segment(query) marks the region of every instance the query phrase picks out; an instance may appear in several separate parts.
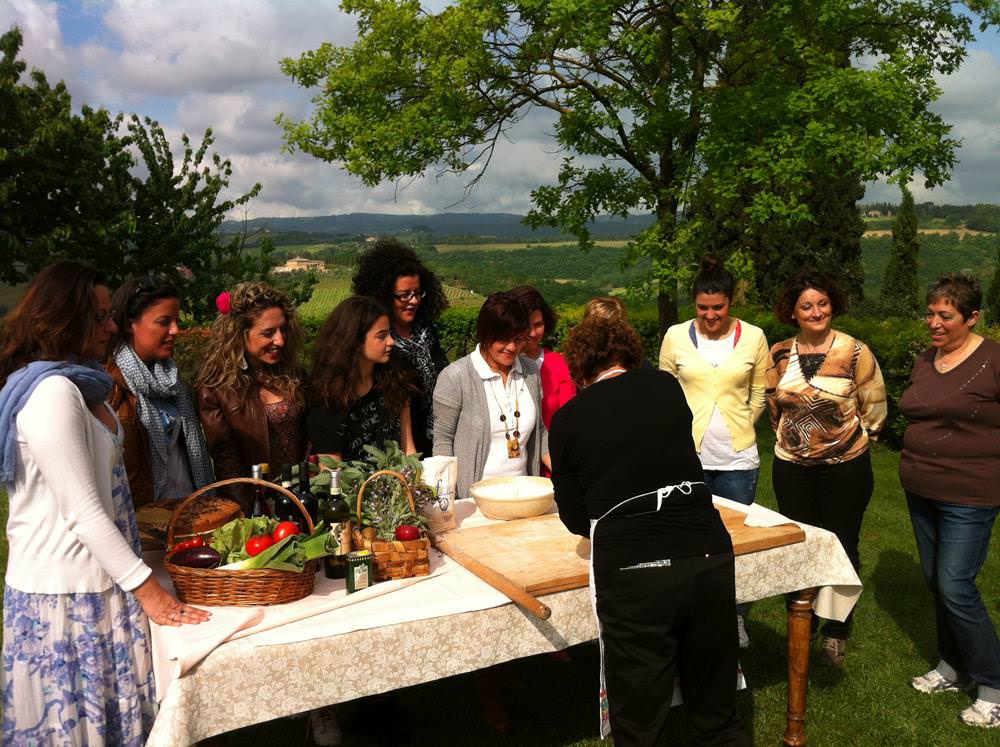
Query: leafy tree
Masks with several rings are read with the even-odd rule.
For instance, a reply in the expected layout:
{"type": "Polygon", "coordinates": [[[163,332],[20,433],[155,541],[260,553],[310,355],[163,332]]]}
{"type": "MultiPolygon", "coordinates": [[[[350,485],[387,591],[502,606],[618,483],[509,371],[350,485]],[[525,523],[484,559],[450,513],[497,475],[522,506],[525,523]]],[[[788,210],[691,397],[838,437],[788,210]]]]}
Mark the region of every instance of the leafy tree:
{"type": "Polygon", "coordinates": [[[101,249],[112,246],[115,235],[129,223],[128,211],[122,209],[131,158],[115,132],[115,122],[106,111],[84,107],[79,115],[72,113],[70,96],[63,82],[51,87],[42,71],[32,70],[28,81],[20,81],[27,65],[17,57],[23,39],[17,27],[0,36],[0,227],[0,282],[21,283],[59,254],[79,256],[94,248],[101,249]]]}
{"type": "Polygon", "coordinates": [[[984,299],[984,311],[985,321],[991,325],[1000,325],[1000,247],[998,247],[994,272],[984,299]]]}
{"type": "Polygon", "coordinates": [[[484,172],[498,139],[534,107],[556,113],[555,136],[566,155],[556,183],[535,189],[530,223],[557,225],[589,246],[589,225],[597,215],[652,211],[658,221],[635,242],[632,255],[653,259],[646,285],[658,298],[661,326],[676,318],[676,284],[687,277],[705,231],[702,219],[678,220],[680,207],[691,204],[702,181],[711,176],[711,195],[720,208],[745,196],[738,218],[753,225],[814,220],[807,195],[823,179],[849,173],[862,180],[891,175],[906,179],[918,167],[929,184],[942,183],[954,161],[955,141],[947,137],[948,127],[927,107],[940,94],[932,76],[954,71],[963,60],[973,25],[966,8],[993,24],[1000,18],[996,1],[972,0],[963,6],[938,0],[887,2],[846,0],[751,0],[707,2],[703,0],[460,0],[436,14],[421,10],[418,0],[345,0],[343,8],[358,15],[359,40],[349,49],[326,44],[282,65],[285,72],[303,87],[321,86],[310,120],[298,122],[279,116],[288,146],[340,164],[369,184],[421,174],[433,167],[462,173],[477,165],[470,187],[484,172]]]}
{"type": "Polygon", "coordinates": [[[897,315],[913,315],[920,309],[920,301],[918,293],[918,255],[919,251],[917,215],[912,194],[903,186],[901,204],[892,228],[892,249],[884,276],[881,294],[881,303],[884,310],[896,312],[897,315]]]}
{"type": "MultiPolygon", "coordinates": [[[[17,58],[23,37],[15,27],[0,38],[0,106],[5,115],[0,118],[0,282],[20,283],[57,258],[72,257],[99,266],[113,285],[136,275],[159,273],[170,277],[181,290],[186,309],[198,319],[215,313],[211,299],[224,288],[240,280],[266,277],[271,266],[269,242],[253,252],[244,251],[246,232],[221,239],[216,231],[228,214],[244,206],[261,191],[260,183],[241,196],[225,198],[232,173],[231,161],[209,151],[215,141],[209,128],[196,149],[186,134],[182,138],[182,154],[178,163],[161,126],[152,120],[84,108],[79,116],[72,112],[70,95],[62,82],[51,88],[42,72],[33,69],[29,83],[21,80],[27,64],[17,58]]],[[[316,278],[297,282],[291,290],[307,297],[316,278]]]]}

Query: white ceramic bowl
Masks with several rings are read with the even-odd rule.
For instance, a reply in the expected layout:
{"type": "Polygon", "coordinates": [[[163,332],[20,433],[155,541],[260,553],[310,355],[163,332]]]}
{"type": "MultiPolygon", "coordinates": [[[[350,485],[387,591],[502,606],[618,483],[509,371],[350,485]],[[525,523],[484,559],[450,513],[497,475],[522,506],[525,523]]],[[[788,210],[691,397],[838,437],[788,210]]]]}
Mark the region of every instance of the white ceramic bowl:
{"type": "Polygon", "coordinates": [[[512,476],[488,478],[471,485],[470,492],[481,512],[490,519],[508,520],[538,516],[546,512],[551,508],[554,498],[554,488],[550,479],[536,476],[512,476]]]}

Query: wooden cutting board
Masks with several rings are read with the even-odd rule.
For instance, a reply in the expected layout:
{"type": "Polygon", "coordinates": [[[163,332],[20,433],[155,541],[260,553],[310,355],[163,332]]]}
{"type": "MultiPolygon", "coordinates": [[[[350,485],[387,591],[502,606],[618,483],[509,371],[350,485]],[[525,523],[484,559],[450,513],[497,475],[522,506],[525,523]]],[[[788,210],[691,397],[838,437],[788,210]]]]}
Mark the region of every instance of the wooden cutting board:
{"type": "MultiPolygon", "coordinates": [[[[590,542],[567,531],[555,513],[542,516],[452,531],[440,537],[450,546],[467,554],[511,580],[517,586],[534,596],[588,586],[590,542]]],[[[803,530],[796,525],[763,528],[744,526],[744,514],[727,508],[718,508],[732,537],[735,553],[739,555],[803,541],[805,537],[803,530]]]]}

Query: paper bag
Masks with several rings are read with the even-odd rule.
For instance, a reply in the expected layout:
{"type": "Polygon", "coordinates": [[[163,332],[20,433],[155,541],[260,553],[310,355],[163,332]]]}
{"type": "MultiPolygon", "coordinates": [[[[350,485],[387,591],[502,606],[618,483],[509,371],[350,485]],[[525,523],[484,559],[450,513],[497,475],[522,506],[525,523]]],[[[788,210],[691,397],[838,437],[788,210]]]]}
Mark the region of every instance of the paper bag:
{"type": "Polygon", "coordinates": [[[452,456],[433,456],[422,460],[422,481],[434,489],[437,496],[436,500],[426,503],[421,510],[427,521],[430,533],[442,533],[456,528],[455,507],[455,496],[457,481],[457,458],[452,456]]]}

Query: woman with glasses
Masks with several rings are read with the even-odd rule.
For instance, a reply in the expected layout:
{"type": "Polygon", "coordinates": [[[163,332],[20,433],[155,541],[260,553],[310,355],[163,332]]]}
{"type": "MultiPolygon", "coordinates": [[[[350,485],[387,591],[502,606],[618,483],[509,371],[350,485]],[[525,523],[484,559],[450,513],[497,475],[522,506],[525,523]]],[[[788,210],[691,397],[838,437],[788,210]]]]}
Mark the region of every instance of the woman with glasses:
{"type": "MultiPolygon", "coordinates": [[[[301,335],[296,313],[287,295],[265,283],[246,282],[240,284],[219,303],[220,314],[212,325],[212,339],[196,376],[200,416],[218,479],[250,476],[252,464],[267,463],[277,470],[283,465],[299,463],[305,455],[303,379],[298,357],[301,335]]],[[[253,494],[245,490],[241,496],[244,510],[249,514],[253,494]]]]}
{"type": "Polygon", "coordinates": [[[426,455],[431,453],[433,430],[433,393],[438,376],[448,363],[433,324],[448,305],[441,284],[437,278],[420,260],[411,248],[390,237],[377,240],[373,247],[361,254],[352,283],[354,294],[371,297],[390,310],[390,330],[395,342],[395,348],[402,362],[418,374],[420,389],[411,399],[411,415],[416,451],[426,455]]]}
{"type": "Polygon", "coordinates": [[[135,507],[154,501],[180,499],[213,480],[212,465],[196,408],[173,360],[174,345],[179,331],[180,297],[177,288],[162,278],[147,276],[126,281],[112,296],[112,311],[117,330],[111,341],[112,356],[105,365],[114,382],[109,400],[124,428],[124,458],[135,507]]]}
{"type": "Polygon", "coordinates": [[[116,329],[107,285],[96,269],[74,262],[59,262],[40,271],[4,323],[4,337],[0,351],[0,478],[10,500],[6,530],[10,548],[5,577],[3,621],[3,745],[56,744],[143,744],[153,724],[156,702],[148,619],[165,626],[203,622],[210,614],[180,602],[162,588],[142,558],[137,525],[122,458],[122,427],[106,401],[113,382],[100,364],[116,329]]]}
{"type": "Polygon", "coordinates": [[[471,484],[488,477],[527,475],[539,475],[542,462],[548,463],[547,433],[541,418],[541,379],[536,363],[520,355],[530,326],[530,311],[524,301],[509,292],[498,292],[488,297],[481,308],[477,320],[477,345],[474,351],[445,368],[434,391],[434,455],[456,456],[458,460],[456,498],[468,498],[471,484]]]}

